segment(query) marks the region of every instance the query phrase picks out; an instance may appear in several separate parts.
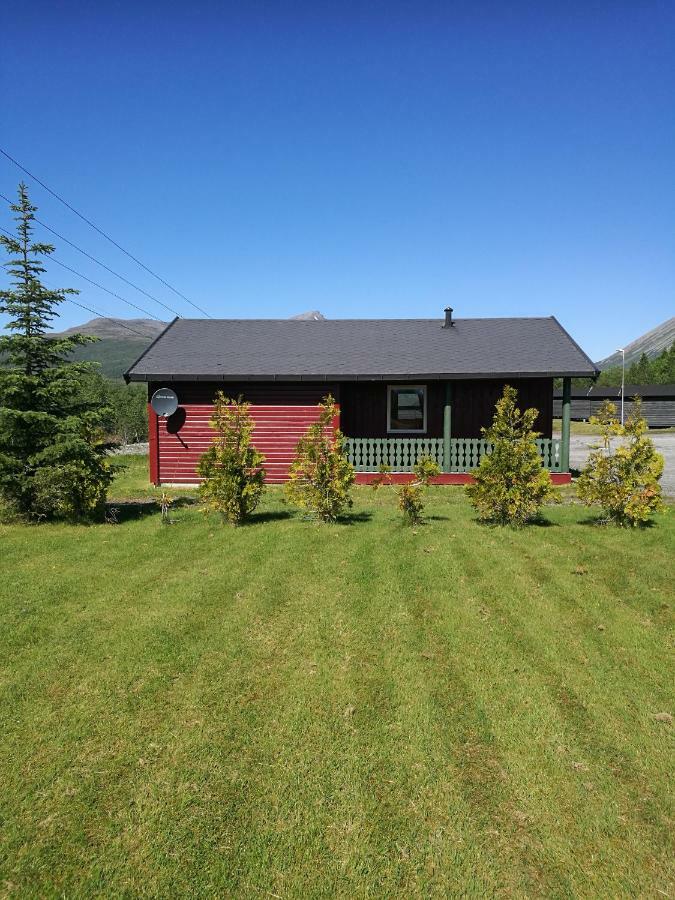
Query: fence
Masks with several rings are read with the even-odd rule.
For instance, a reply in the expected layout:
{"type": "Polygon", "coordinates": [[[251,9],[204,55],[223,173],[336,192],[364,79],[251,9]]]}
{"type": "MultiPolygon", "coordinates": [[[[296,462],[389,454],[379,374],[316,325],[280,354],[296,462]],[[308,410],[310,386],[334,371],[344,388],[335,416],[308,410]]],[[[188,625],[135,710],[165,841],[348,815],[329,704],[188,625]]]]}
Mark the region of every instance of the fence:
{"type": "MultiPolygon", "coordinates": [[[[434,459],[441,469],[452,472],[466,472],[478,467],[483,456],[491,451],[493,445],[481,438],[451,438],[449,467],[444,467],[444,440],[439,438],[346,438],[346,448],[348,457],[357,472],[377,472],[383,464],[396,472],[410,472],[419,458],[426,455],[434,459]]],[[[551,471],[561,471],[560,439],[541,438],[536,440],[543,466],[551,471]]]]}

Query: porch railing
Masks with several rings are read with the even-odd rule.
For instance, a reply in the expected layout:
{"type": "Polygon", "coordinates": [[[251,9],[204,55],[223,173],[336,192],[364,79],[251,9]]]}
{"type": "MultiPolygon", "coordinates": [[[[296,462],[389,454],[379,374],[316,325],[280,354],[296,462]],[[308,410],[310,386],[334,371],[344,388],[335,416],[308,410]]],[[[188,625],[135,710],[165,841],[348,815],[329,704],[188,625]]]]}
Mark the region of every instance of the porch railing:
{"type": "MultiPolygon", "coordinates": [[[[348,457],[357,472],[377,472],[381,465],[386,465],[394,472],[410,472],[419,458],[426,455],[431,456],[443,471],[458,472],[466,472],[477,468],[483,455],[491,452],[492,446],[489,442],[481,438],[451,438],[449,467],[444,467],[444,443],[442,438],[346,438],[346,448],[348,457]]],[[[561,471],[561,440],[541,438],[536,441],[543,467],[554,472],[561,471]]]]}

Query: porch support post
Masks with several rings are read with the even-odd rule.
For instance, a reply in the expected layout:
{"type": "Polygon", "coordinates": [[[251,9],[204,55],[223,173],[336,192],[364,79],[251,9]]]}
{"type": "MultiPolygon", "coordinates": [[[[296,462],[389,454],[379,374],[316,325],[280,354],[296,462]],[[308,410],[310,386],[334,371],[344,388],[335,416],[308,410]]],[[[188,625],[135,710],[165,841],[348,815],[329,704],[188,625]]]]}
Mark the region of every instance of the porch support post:
{"type": "Polygon", "coordinates": [[[570,453],[570,432],[571,410],[571,377],[563,377],[563,384],[562,411],[561,436],[561,470],[564,472],[569,472],[570,453]]]}
{"type": "Polygon", "coordinates": [[[452,383],[446,380],[445,385],[444,416],[443,421],[443,471],[447,473],[451,472],[451,429],[452,407],[452,383]]]}

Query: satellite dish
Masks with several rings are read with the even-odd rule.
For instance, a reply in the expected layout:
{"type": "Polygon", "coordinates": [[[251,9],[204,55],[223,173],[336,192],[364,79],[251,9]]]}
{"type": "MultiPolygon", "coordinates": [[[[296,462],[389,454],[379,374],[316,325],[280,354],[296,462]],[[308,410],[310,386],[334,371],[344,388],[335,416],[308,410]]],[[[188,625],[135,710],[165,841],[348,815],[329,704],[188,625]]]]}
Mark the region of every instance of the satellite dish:
{"type": "Polygon", "coordinates": [[[172,415],[178,407],[178,399],[177,395],[173,390],[166,388],[161,388],[154,392],[151,399],[151,404],[152,408],[157,415],[163,417],[168,417],[172,415]]]}

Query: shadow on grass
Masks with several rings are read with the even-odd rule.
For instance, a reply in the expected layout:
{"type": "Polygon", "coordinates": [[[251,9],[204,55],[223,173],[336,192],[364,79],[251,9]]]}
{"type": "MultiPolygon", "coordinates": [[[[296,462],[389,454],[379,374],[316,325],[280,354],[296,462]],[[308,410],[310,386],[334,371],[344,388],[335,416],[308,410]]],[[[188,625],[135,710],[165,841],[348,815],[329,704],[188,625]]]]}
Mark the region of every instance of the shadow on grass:
{"type": "MultiPolygon", "coordinates": [[[[145,498],[141,499],[121,500],[111,500],[106,502],[105,513],[105,520],[110,524],[118,524],[141,519],[160,512],[159,500],[152,498],[145,498]]],[[[171,511],[196,504],[196,499],[188,497],[175,498],[171,506],[171,511]]]]}
{"type": "Polygon", "coordinates": [[[521,525],[500,522],[492,520],[482,520],[475,516],[470,520],[478,526],[493,529],[509,529],[513,531],[522,531],[531,528],[556,528],[561,527],[560,523],[552,521],[544,516],[538,516],[521,525]]]}
{"type": "Polygon", "coordinates": [[[362,511],[355,513],[347,513],[340,516],[337,520],[337,524],[347,525],[351,525],[365,522],[369,522],[372,518],[372,513],[368,511],[362,511]]]}
{"type": "Polygon", "coordinates": [[[273,510],[253,513],[241,523],[240,527],[247,527],[276,521],[280,521],[288,519],[292,517],[292,512],[285,510],[273,510]]]}
{"type": "Polygon", "coordinates": [[[623,525],[612,520],[602,515],[596,514],[591,514],[579,520],[578,525],[606,528],[614,528],[627,531],[644,530],[650,529],[656,527],[657,523],[654,519],[650,519],[645,522],[638,523],[634,525],[627,524],[623,525]]]}

